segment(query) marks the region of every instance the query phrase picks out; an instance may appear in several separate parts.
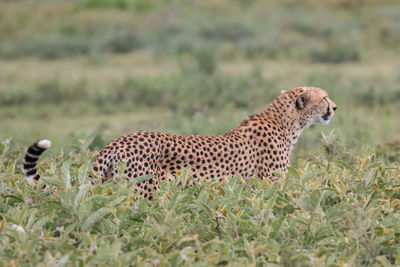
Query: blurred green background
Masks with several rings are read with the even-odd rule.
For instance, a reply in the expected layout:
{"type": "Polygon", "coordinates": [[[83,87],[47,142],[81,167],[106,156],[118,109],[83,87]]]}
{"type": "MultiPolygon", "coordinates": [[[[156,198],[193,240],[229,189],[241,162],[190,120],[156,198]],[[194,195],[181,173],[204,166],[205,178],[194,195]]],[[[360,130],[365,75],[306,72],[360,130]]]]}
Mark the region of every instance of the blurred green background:
{"type": "Polygon", "coordinates": [[[0,140],[12,138],[13,143],[25,146],[40,138],[51,139],[56,150],[77,140],[95,136],[91,149],[97,150],[116,137],[136,130],[147,129],[174,133],[215,135],[223,133],[234,127],[248,115],[261,109],[279,94],[280,90],[304,85],[324,88],[339,107],[335,117],[329,126],[318,125],[306,130],[300,138],[293,157],[311,158],[321,146],[333,157],[352,157],[362,150],[372,151],[390,161],[399,161],[400,133],[400,1],[338,0],[323,1],[189,0],[172,1],[109,0],[58,1],[54,0],[0,1],[0,140]],[[321,138],[321,131],[325,132],[326,138],[321,138]]]}

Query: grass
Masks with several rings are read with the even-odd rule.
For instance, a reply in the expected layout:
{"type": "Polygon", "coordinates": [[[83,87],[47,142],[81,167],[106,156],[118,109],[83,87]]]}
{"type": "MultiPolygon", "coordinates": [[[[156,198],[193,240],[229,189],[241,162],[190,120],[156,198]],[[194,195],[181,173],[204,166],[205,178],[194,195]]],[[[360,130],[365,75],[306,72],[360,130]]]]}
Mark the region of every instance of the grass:
{"type": "Polygon", "coordinates": [[[0,136],[3,140],[12,136],[15,141],[28,144],[38,138],[48,138],[54,141],[55,148],[59,149],[68,140],[78,134],[82,137],[99,133],[104,136],[102,145],[123,134],[143,129],[189,134],[221,134],[233,128],[248,115],[259,110],[272,100],[283,89],[292,88],[299,85],[310,85],[319,86],[326,89],[339,108],[331,125],[327,127],[318,126],[305,130],[296,147],[295,156],[304,158],[312,155],[319,145],[318,141],[321,130],[328,134],[333,128],[339,137],[350,149],[361,148],[363,144],[368,144],[373,149],[380,145],[397,142],[400,129],[395,115],[399,107],[399,96],[397,62],[382,61],[378,64],[362,65],[348,63],[336,65],[312,64],[291,64],[287,62],[263,62],[253,63],[238,61],[220,63],[215,73],[211,75],[195,71],[187,73],[181,73],[171,60],[164,58],[159,65],[147,63],[146,67],[154,76],[146,76],[127,71],[135,60],[152,62],[152,55],[134,54],[125,59],[112,57],[100,65],[87,65],[84,59],[42,63],[43,72],[28,67],[23,76],[17,71],[20,67],[26,65],[26,61],[17,61],[5,68],[5,77],[12,77],[3,85],[0,114],[3,126],[0,136]],[[161,75],[162,69],[166,69],[169,74],[161,75]],[[116,70],[111,71],[114,66],[119,66],[116,70]]]}
{"type": "Polygon", "coordinates": [[[8,1],[2,4],[2,10],[0,33],[5,41],[0,44],[0,58],[15,58],[34,57],[44,59],[55,59],[107,53],[118,54],[146,49],[159,53],[179,54],[184,53],[192,53],[207,46],[222,45],[221,52],[223,57],[267,58],[284,59],[292,58],[299,60],[330,63],[351,62],[360,62],[374,54],[389,50],[398,51],[399,15],[398,3],[394,1],[360,3],[353,5],[351,1],[331,1],[325,4],[314,1],[306,1],[300,5],[293,2],[276,4],[272,1],[221,1],[217,4],[207,1],[171,1],[174,3],[151,1],[86,1],[76,2],[46,1],[42,0],[38,6],[35,1],[25,1],[24,5],[8,1]],[[296,9],[296,16],[292,15],[292,9],[296,9]]]}
{"type": "Polygon", "coordinates": [[[117,184],[110,183],[91,185],[86,180],[94,153],[87,151],[91,140],[82,140],[74,145],[64,148],[60,154],[46,153],[40,163],[43,179],[33,188],[26,183],[18,167],[23,150],[16,143],[2,144],[0,160],[2,173],[0,211],[0,248],[2,265],[32,266],[41,263],[45,265],[77,265],[114,264],[123,266],[128,264],[149,266],[162,265],[224,265],[229,264],[319,266],[394,266],[400,264],[400,230],[398,222],[400,214],[400,172],[397,164],[385,164],[378,156],[366,154],[350,161],[329,160],[328,154],[321,151],[314,160],[299,162],[298,166],[290,168],[288,173],[281,176],[281,181],[274,183],[253,178],[246,181],[239,177],[227,177],[226,182],[196,183],[193,187],[177,186],[178,181],[184,184],[190,177],[183,173],[174,181],[163,183],[153,202],[138,201],[128,182],[123,179],[117,184]],[[41,189],[44,184],[50,185],[45,192],[41,189]]]}

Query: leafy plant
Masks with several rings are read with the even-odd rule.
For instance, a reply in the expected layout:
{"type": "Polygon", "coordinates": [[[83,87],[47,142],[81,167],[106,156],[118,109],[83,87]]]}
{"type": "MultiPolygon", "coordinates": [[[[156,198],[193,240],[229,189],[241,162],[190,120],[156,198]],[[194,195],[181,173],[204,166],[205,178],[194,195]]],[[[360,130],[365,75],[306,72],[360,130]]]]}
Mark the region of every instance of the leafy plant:
{"type": "Polygon", "coordinates": [[[308,265],[398,265],[400,261],[400,230],[398,222],[400,211],[400,173],[397,164],[387,165],[374,156],[360,157],[353,163],[323,158],[307,162],[301,162],[297,168],[291,167],[276,183],[254,177],[246,181],[239,176],[227,177],[225,181],[201,182],[194,180],[185,170],[173,181],[162,183],[151,204],[144,200],[138,201],[130,183],[124,180],[91,185],[88,180],[89,169],[94,155],[87,151],[90,139],[79,147],[64,150],[58,155],[44,155],[40,165],[41,179],[35,187],[30,187],[19,170],[20,159],[23,151],[15,147],[11,141],[2,144],[2,153],[0,157],[2,176],[0,202],[0,260],[2,264],[35,265],[41,262],[52,265],[86,264],[181,265],[251,264],[308,265]]]}

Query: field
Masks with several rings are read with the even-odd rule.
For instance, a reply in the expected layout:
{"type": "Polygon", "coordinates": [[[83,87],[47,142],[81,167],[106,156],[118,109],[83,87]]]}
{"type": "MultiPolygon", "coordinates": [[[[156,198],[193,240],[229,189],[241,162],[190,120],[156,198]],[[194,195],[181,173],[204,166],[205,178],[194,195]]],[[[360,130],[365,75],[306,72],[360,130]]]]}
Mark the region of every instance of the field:
{"type": "Polygon", "coordinates": [[[187,1],[95,0],[73,1],[24,0],[0,2],[0,265],[5,266],[81,266],[88,265],[203,266],[214,265],[243,266],[400,266],[400,122],[400,2],[367,0],[293,1],[219,0],[187,1]],[[302,85],[317,86],[325,89],[339,108],[329,126],[316,125],[305,130],[296,145],[288,173],[281,174],[280,182],[261,181],[256,177],[246,181],[239,177],[227,177],[226,182],[196,183],[194,187],[175,186],[192,178],[184,172],[173,182],[164,184],[153,202],[137,201],[127,181],[90,185],[87,180],[89,169],[98,151],[114,138],[130,132],[144,129],[186,134],[218,135],[230,130],[248,115],[260,110],[284,89],[290,89],[302,85]],[[33,188],[26,183],[21,171],[23,153],[28,145],[41,138],[52,139],[53,147],[42,156],[39,165],[43,179],[33,188]],[[46,191],[41,190],[44,184],[49,185],[46,191]]]}

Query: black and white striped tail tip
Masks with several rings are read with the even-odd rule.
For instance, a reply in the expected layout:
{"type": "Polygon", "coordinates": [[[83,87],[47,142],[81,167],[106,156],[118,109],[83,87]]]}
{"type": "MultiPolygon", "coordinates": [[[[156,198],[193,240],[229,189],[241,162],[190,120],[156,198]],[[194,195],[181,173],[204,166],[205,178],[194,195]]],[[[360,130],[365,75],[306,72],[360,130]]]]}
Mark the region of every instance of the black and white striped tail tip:
{"type": "Polygon", "coordinates": [[[39,174],[37,174],[37,170],[36,165],[39,158],[42,153],[51,146],[51,142],[47,139],[43,139],[36,142],[29,146],[25,155],[24,159],[23,170],[24,175],[25,173],[25,178],[30,185],[34,186],[39,178],[40,178],[39,174]]]}
{"type": "Polygon", "coordinates": [[[48,139],[44,139],[37,142],[37,147],[44,149],[47,149],[51,147],[51,141],[47,140],[48,139]]]}

